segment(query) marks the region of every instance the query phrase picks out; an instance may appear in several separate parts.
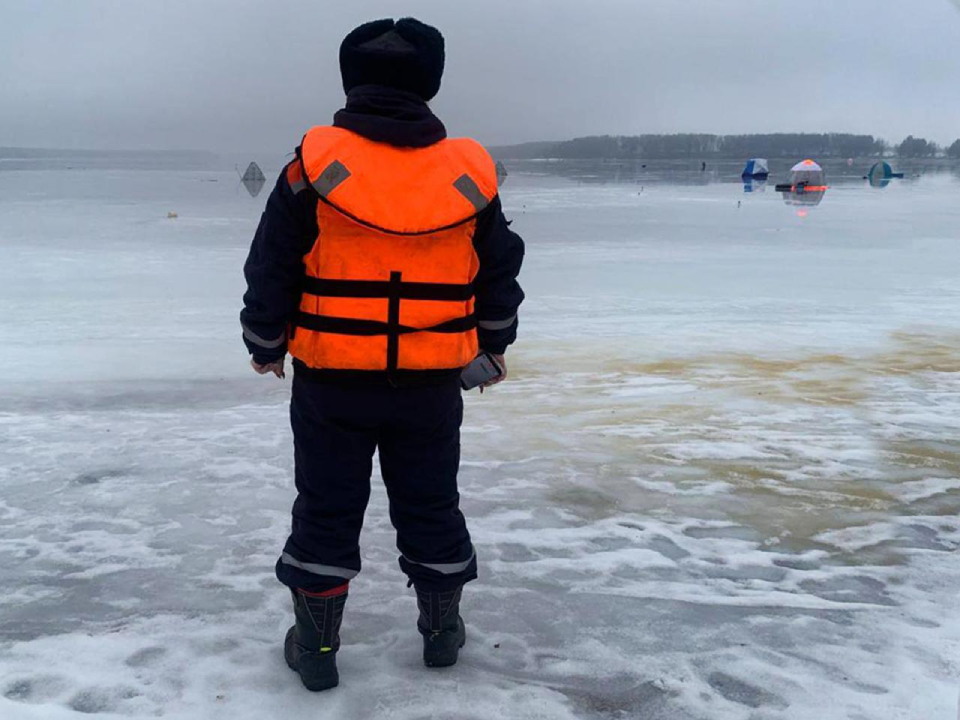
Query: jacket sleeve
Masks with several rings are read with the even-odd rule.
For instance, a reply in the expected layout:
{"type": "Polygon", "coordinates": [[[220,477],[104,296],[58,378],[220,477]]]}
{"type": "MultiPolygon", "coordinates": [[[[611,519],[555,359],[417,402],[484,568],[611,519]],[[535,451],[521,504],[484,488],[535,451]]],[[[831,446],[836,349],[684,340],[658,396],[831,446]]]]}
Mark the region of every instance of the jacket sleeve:
{"type": "Polygon", "coordinates": [[[256,363],[264,364],[283,358],[287,348],[287,326],[299,306],[302,278],[304,274],[303,257],[317,240],[316,199],[302,180],[299,161],[295,159],[282,172],[267,202],[244,266],[244,273],[247,285],[240,317],[244,343],[256,363]]]}
{"type": "Polygon", "coordinates": [[[524,294],[517,280],[524,256],[524,244],[520,236],[513,232],[503,214],[499,195],[477,218],[477,226],[474,238],[474,246],[479,259],[479,269],[474,281],[475,311],[478,321],[478,334],[479,344],[482,349],[497,354],[503,354],[516,339],[518,323],[517,311],[524,298],[524,294]]]}

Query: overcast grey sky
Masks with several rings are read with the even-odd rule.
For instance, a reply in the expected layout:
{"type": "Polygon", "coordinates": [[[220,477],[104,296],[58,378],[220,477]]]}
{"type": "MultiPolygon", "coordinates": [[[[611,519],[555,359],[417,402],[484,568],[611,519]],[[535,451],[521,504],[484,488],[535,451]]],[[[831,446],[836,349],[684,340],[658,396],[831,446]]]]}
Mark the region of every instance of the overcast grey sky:
{"type": "Polygon", "coordinates": [[[350,29],[364,20],[410,14],[440,27],[447,40],[447,73],[434,106],[453,134],[470,134],[489,145],[597,134],[668,132],[860,131],[898,141],[909,132],[945,142],[960,136],[960,16],[955,0],[486,0],[365,1],[205,0],[0,0],[0,145],[88,148],[180,148],[288,151],[310,125],[328,122],[343,100],[337,64],[338,43],[350,29]]]}

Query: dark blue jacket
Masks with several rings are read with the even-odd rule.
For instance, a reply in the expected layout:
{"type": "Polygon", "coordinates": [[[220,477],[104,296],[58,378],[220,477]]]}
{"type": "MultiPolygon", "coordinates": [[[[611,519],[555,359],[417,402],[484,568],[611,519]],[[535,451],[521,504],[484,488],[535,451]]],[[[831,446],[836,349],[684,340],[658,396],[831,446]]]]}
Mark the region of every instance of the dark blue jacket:
{"type": "MultiPolygon", "coordinates": [[[[268,200],[244,267],[247,286],[241,318],[244,342],[256,362],[263,364],[279,359],[286,353],[287,326],[299,306],[304,268],[303,259],[317,239],[316,194],[309,184],[288,181],[288,166],[281,174],[268,200]]],[[[473,243],[479,259],[479,270],[474,282],[475,302],[480,347],[487,351],[500,354],[517,338],[517,309],[525,297],[517,281],[524,254],[523,240],[510,229],[498,196],[479,214],[473,243]]],[[[444,126],[419,97],[410,93],[377,86],[360,86],[350,92],[345,108],[335,114],[334,125],[352,131],[372,140],[405,147],[426,147],[447,137],[444,126]]]]}

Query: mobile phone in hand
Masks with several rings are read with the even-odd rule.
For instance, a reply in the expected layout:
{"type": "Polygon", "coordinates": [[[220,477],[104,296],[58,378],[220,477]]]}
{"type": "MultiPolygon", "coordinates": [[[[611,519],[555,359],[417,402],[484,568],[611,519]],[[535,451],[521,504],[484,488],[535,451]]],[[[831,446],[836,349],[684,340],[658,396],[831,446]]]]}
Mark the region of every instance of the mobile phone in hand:
{"type": "Polygon", "coordinates": [[[461,375],[461,387],[465,390],[469,390],[499,377],[503,374],[503,370],[490,353],[482,352],[464,369],[461,375]]]}

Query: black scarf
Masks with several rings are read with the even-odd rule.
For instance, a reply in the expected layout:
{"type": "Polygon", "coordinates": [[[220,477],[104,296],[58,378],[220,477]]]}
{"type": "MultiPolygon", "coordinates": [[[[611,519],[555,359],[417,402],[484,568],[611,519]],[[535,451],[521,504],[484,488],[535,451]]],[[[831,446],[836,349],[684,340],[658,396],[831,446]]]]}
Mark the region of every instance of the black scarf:
{"type": "Polygon", "coordinates": [[[354,132],[370,140],[402,147],[427,147],[447,137],[445,126],[432,112],[425,101],[416,94],[379,85],[361,85],[352,89],[347,97],[346,106],[335,114],[333,125],[354,132]]]}

